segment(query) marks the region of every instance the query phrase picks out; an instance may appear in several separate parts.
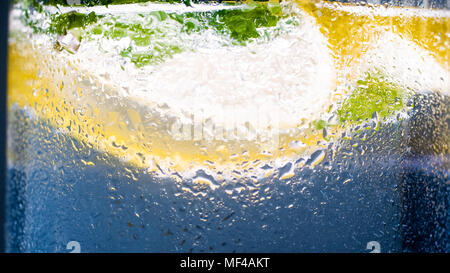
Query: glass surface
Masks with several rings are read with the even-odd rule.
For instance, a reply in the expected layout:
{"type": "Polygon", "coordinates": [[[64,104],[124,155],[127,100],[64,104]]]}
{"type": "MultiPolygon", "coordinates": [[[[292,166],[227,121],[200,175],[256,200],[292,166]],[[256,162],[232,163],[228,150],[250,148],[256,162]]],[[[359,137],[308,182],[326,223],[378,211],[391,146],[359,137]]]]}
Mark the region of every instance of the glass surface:
{"type": "Polygon", "coordinates": [[[448,1],[370,1],[364,4],[306,0],[254,2],[138,1],[124,0],[102,1],[45,1],[15,0],[10,7],[8,53],[8,123],[7,252],[371,252],[450,252],[449,170],[450,116],[450,14],[448,1]]]}

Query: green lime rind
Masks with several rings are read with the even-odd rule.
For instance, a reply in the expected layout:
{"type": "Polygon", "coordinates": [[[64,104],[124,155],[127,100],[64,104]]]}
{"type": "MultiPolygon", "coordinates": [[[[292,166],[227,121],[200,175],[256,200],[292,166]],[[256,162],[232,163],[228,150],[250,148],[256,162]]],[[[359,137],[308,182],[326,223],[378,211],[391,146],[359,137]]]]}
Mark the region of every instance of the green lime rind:
{"type": "MultiPolygon", "coordinates": [[[[243,43],[251,38],[258,38],[262,35],[256,29],[264,27],[275,27],[280,19],[284,17],[281,7],[278,5],[254,4],[245,6],[241,9],[227,9],[215,11],[200,12],[172,13],[161,11],[154,11],[141,16],[152,16],[161,21],[168,19],[174,20],[183,25],[182,31],[186,32],[199,31],[211,28],[216,29],[219,33],[228,34],[239,43],[243,43]]],[[[84,27],[90,24],[97,22],[98,15],[93,12],[85,14],[73,12],[56,15],[52,15],[51,25],[49,29],[50,33],[62,34],[74,27],[84,27]]],[[[134,24],[129,25],[123,24],[116,26],[124,31],[129,30],[148,36],[150,29],[139,28],[134,24]]],[[[123,37],[123,35],[118,31],[116,37],[123,37]]],[[[99,29],[97,27],[94,31],[99,29]]]]}
{"type": "Polygon", "coordinates": [[[25,15],[23,19],[24,23],[29,26],[36,32],[45,33],[51,35],[64,35],[70,32],[81,40],[97,41],[101,47],[110,40],[118,42],[124,39],[128,39],[132,42],[125,47],[120,48],[116,53],[122,57],[128,59],[138,67],[158,64],[185,50],[195,50],[186,35],[212,30],[217,35],[221,37],[222,42],[221,46],[237,45],[244,46],[251,42],[258,40],[264,41],[276,37],[281,30],[280,22],[282,18],[285,26],[296,26],[299,22],[297,17],[284,12],[281,6],[277,4],[271,4],[249,3],[234,9],[226,9],[211,11],[177,13],[177,12],[154,11],[141,14],[117,15],[108,14],[100,15],[91,12],[86,14],[73,11],[65,13],[58,13],[50,14],[45,10],[36,10],[46,15],[48,23],[42,23],[42,18],[38,21],[28,14],[28,9],[23,9],[25,15]]]}

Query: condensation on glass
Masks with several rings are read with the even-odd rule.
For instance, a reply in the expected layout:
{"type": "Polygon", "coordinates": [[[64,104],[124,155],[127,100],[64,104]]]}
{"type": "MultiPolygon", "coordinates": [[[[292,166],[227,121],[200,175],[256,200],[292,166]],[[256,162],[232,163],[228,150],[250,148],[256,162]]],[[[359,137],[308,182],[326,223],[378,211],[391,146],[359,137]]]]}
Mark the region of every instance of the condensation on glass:
{"type": "Polygon", "coordinates": [[[8,130],[7,251],[15,252],[371,252],[375,244],[383,252],[450,252],[449,170],[450,14],[447,1],[343,3],[306,0],[230,3],[193,2],[191,7],[183,3],[116,1],[109,5],[86,6],[83,2],[16,0],[10,7],[8,82],[8,130]]]}

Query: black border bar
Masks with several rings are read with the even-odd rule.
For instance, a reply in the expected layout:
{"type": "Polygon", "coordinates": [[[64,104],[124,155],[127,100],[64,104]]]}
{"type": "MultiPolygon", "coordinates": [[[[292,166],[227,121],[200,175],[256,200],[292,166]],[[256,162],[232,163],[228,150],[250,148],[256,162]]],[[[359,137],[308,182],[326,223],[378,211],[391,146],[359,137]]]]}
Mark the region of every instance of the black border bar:
{"type": "Polygon", "coordinates": [[[5,252],[5,240],[6,232],[5,234],[6,194],[6,144],[7,112],[6,106],[7,98],[7,50],[9,7],[9,0],[2,0],[0,3],[0,33],[1,37],[0,50],[0,135],[0,207],[0,252],[5,252]]]}

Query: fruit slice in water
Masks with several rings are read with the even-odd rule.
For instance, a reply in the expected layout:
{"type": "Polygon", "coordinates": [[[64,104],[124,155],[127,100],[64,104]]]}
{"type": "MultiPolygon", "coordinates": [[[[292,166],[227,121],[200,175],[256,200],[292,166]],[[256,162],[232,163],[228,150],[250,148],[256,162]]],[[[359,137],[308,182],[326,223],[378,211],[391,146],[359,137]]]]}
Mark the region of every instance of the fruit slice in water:
{"type": "MultiPolygon", "coordinates": [[[[29,40],[20,35],[20,28],[13,31],[10,44],[9,103],[31,108],[57,128],[63,128],[75,137],[99,149],[125,159],[139,166],[166,173],[175,171],[189,173],[201,168],[224,173],[251,169],[262,161],[283,165],[286,161],[325,146],[332,133],[341,129],[336,124],[325,137],[322,128],[332,122],[318,122],[338,113],[341,117],[355,121],[373,113],[358,113],[358,104],[375,105],[380,97],[386,97],[383,88],[376,88],[378,94],[372,97],[364,95],[371,89],[364,86],[367,73],[378,76],[375,86],[414,91],[424,88],[439,92],[448,92],[449,67],[446,31],[449,25],[448,12],[427,11],[423,13],[409,9],[356,7],[301,1],[285,4],[222,6],[195,5],[191,8],[178,5],[158,5],[158,10],[154,10],[154,4],[145,4],[140,12],[130,11],[132,5],[86,8],[79,8],[70,14],[72,8],[60,8],[66,13],[55,15],[52,6],[43,9],[53,15],[33,25],[37,32],[29,40]],[[53,48],[55,42],[63,47],[61,52],[53,48]]],[[[391,99],[397,100],[399,92],[389,92],[384,108],[389,106],[391,99]]],[[[23,16],[18,10],[14,15],[23,16]]]]}

